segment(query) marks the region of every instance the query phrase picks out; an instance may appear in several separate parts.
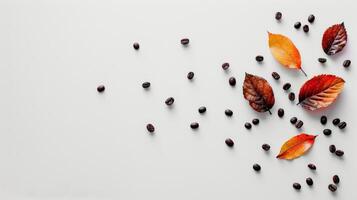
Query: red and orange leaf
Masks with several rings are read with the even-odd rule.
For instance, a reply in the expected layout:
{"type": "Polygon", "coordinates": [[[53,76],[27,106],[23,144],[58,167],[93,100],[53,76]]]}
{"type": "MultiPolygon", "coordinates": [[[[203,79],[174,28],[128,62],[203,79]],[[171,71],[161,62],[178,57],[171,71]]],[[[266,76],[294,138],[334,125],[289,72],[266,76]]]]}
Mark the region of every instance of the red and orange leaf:
{"type": "Polygon", "coordinates": [[[342,90],[344,86],[345,81],[341,78],[334,75],[319,75],[314,77],[306,82],[304,84],[301,88],[299,94],[299,103],[306,109],[311,110],[315,110],[326,107],[333,103],[336,99],[342,90]]]}
{"type": "Polygon", "coordinates": [[[344,23],[340,23],[342,24],[336,24],[330,27],[324,32],[322,40],[322,47],[324,51],[327,55],[333,55],[341,51],[345,46],[347,42],[347,33],[345,28],[344,23]]]}
{"type": "Polygon", "coordinates": [[[310,135],[303,133],[300,134],[291,138],[282,145],[280,152],[277,157],[277,158],[290,160],[299,157],[304,154],[311,148],[314,143],[316,136],[317,135],[310,135]]]}

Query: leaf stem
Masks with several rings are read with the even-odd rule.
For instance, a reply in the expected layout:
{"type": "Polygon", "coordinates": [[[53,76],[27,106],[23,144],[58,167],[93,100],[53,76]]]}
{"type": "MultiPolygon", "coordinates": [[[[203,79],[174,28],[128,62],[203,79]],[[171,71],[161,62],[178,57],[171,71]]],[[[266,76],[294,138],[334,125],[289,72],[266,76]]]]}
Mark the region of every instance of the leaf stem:
{"type": "Polygon", "coordinates": [[[300,69],[305,76],[307,77],[307,75],[303,69],[301,67],[300,69]]]}
{"type": "Polygon", "coordinates": [[[271,116],[272,114],[270,110],[269,109],[268,111],[271,116]]]}

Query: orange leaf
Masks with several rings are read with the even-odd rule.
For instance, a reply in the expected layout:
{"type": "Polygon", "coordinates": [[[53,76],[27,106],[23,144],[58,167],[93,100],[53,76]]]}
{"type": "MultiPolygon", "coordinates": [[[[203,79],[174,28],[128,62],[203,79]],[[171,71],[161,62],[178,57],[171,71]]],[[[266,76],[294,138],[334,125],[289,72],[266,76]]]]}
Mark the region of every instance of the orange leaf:
{"type": "Polygon", "coordinates": [[[316,136],[303,133],[300,134],[291,138],[283,144],[283,145],[277,158],[291,160],[296,158],[302,155],[310,149],[314,143],[316,136]]]}
{"type": "Polygon", "coordinates": [[[283,35],[279,34],[273,34],[269,32],[268,31],[269,41],[269,47],[273,56],[279,63],[288,68],[296,69],[300,69],[306,76],[306,74],[301,68],[301,57],[299,51],[291,40],[287,37],[283,35]]]}
{"type": "Polygon", "coordinates": [[[304,84],[301,88],[299,94],[299,103],[306,109],[311,110],[315,110],[326,107],[333,103],[336,99],[342,90],[344,86],[345,81],[341,78],[334,75],[319,75],[314,77],[306,82],[304,84]]]}

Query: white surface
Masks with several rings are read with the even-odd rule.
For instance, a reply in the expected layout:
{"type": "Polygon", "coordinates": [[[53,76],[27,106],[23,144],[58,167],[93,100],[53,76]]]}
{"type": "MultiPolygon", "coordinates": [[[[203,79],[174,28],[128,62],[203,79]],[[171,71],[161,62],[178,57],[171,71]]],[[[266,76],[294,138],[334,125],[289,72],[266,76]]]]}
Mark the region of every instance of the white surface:
{"type": "Polygon", "coordinates": [[[2,92],[0,104],[0,199],[7,199],[180,199],[356,199],[356,125],[356,69],[356,4],[352,1],[321,0],[317,1],[261,1],[251,0],[246,2],[181,0],[171,3],[165,0],[147,1],[95,1],[65,0],[51,1],[1,0],[0,6],[0,84],[2,92]],[[303,67],[310,77],[322,73],[333,73],[346,79],[345,89],[336,103],[324,112],[310,113],[288,101],[287,95],[281,88],[285,81],[293,82],[292,88],[296,93],[306,79],[301,72],[285,69],[273,60],[267,45],[267,30],[289,36],[296,44],[302,55],[303,67]],[[276,98],[273,115],[255,113],[243,98],[241,87],[245,71],[265,77],[272,85],[276,98]],[[304,120],[304,132],[320,135],[311,151],[306,155],[291,162],[279,160],[275,158],[283,142],[299,132],[288,122],[292,115],[304,120]],[[344,21],[349,35],[347,46],[341,54],[328,60],[324,68],[317,61],[317,57],[326,57],[321,48],[322,33],[328,26],[344,21]],[[307,15],[314,13],[317,21],[311,26],[309,35],[294,29],[293,25],[297,20],[307,23],[307,15]],[[333,174],[340,174],[341,180],[337,193],[332,195],[327,188],[333,174]],[[327,113],[329,120],[328,125],[333,131],[331,138],[321,134],[324,127],[319,123],[319,117],[327,113]],[[345,151],[345,159],[339,159],[328,152],[328,146],[333,143],[345,151]],[[342,132],[330,123],[335,116],[348,122],[348,128],[342,132]],[[255,117],[261,118],[260,124],[247,131],[243,124],[255,117]],[[146,132],[145,126],[148,121],[156,125],[156,134],[152,136],[146,132]],[[174,109],[168,109],[163,102],[169,95],[175,98],[174,109]],[[228,136],[235,140],[235,147],[231,150],[223,143],[228,136]],[[191,40],[189,48],[183,48],[178,41],[186,36],[191,40]],[[352,59],[351,70],[345,70],[341,65],[344,59],[352,59]],[[233,89],[227,84],[230,76],[237,77],[237,86],[233,89]],[[283,20],[278,24],[274,18],[275,11],[283,11],[283,20]],[[199,131],[192,131],[188,125],[193,121],[198,121],[200,125],[199,131]],[[142,81],[149,81],[153,84],[149,92],[141,88],[142,81]],[[277,118],[276,112],[279,107],[283,107],[286,112],[284,119],[277,118]],[[227,74],[221,70],[222,62],[229,62],[232,66],[227,74]],[[310,162],[316,163],[318,169],[314,174],[305,166],[310,162]],[[273,81],[271,71],[278,71],[282,77],[280,82],[273,81]],[[252,165],[256,162],[263,166],[260,174],[253,172],[252,165]],[[96,86],[105,83],[106,89],[105,94],[97,94],[96,86]],[[292,182],[301,182],[302,189],[299,193],[292,189],[292,182]],[[230,119],[223,114],[226,107],[234,110],[234,116],[230,119]],[[254,59],[257,54],[264,54],[265,60],[261,66],[254,59]],[[269,143],[272,147],[269,154],[261,150],[262,143],[269,143]],[[195,78],[192,83],[185,78],[188,71],[195,71],[195,78]],[[199,115],[197,110],[203,104],[209,109],[205,115],[199,115]],[[311,176],[315,184],[310,189],[305,182],[305,178],[311,176]],[[131,44],[137,40],[141,45],[140,51],[134,51],[131,44]]]}

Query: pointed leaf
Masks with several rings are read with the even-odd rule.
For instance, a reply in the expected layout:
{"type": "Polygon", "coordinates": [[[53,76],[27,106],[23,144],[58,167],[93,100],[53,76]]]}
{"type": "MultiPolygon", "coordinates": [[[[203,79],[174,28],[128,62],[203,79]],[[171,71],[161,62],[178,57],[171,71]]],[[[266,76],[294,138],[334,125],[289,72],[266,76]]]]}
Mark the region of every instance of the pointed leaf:
{"type": "Polygon", "coordinates": [[[333,103],[343,89],[345,81],[341,78],[334,75],[319,75],[314,77],[306,82],[304,84],[301,88],[299,94],[299,103],[306,109],[310,110],[314,110],[326,107],[333,103]]]}
{"type": "Polygon", "coordinates": [[[347,33],[345,28],[344,23],[340,23],[342,24],[337,24],[330,27],[324,32],[322,40],[322,47],[324,51],[327,55],[333,55],[341,51],[345,46],[347,42],[347,33]]]}
{"type": "Polygon", "coordinates": [[[289,160],[294,159],[302,155],[310,149],[314,143],[316,136],[303,133],[300,134],[291,138],[282,145],[280,152],[277,157],[277,158],[281,159],[285,159],[289,160]]]}
{"type": "Polygon", "coordinates": [[[243,85],[243,94],[245,99],[248,100],[250,105],[255,111],[260,112],[264,112],[269,111],[270,113],[270,110],[273,106],[275,102],[274,94],[272,89],[268,82],[263,78],[258,76],[253,75],[246,73],[245,79],[243,85]]]}

